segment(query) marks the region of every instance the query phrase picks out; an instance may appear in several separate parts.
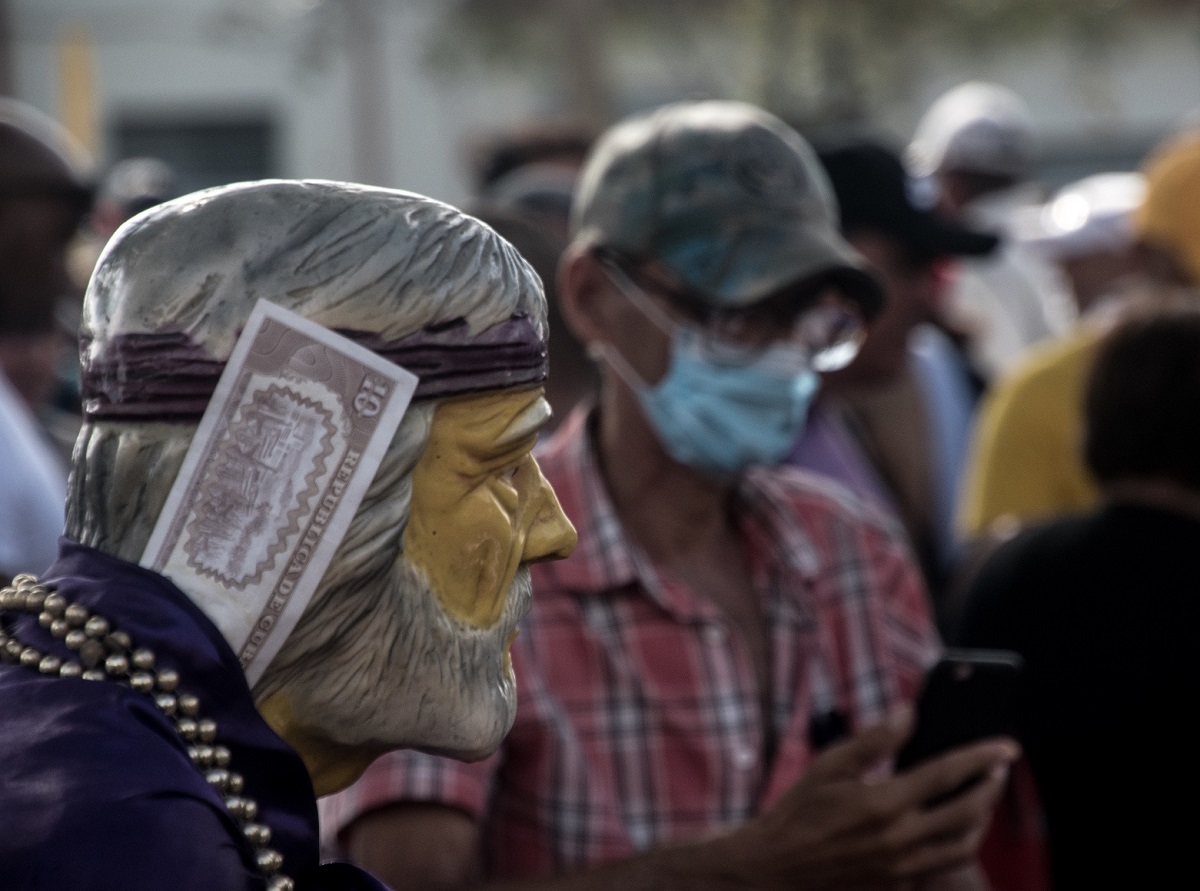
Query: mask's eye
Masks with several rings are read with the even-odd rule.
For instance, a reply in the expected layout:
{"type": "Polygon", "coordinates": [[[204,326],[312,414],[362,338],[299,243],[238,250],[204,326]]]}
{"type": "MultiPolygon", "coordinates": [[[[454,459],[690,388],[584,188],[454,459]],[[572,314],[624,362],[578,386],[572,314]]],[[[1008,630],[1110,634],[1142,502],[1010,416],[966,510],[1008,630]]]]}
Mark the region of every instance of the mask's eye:
{"type": "Polygon", "coordinates": [[[519,477],[523,461],[511,464],[503,468],[496,473],[495,479],[500,483],[503,490],[514,496],[518,494],[519,490],[519,477]]]}

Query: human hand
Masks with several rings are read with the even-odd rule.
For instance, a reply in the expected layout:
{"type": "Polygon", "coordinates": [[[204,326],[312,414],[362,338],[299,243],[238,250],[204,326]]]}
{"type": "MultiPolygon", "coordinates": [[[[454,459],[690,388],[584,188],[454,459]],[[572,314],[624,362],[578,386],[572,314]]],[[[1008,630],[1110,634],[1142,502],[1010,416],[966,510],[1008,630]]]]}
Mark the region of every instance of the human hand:
{"type": "Polygon", "coordinates": [[[770,810],[722,839],[726,869],[737,883],[752,887],[785,887],[799,889],[894,887],[971,862],[983,838],[993,807],[1003,790],[1009,766],[1019,755],[1019,748],[1012,740],[996,739],[958,748],[901,774],[883,778],[872,777],[876,769],[896,753],[912,731],[912,713],[906,710],[820,754],[802,779],[770,810]],[[935,805],[926,804],[954,792],[979,776],[979,782],[935,805]]]}

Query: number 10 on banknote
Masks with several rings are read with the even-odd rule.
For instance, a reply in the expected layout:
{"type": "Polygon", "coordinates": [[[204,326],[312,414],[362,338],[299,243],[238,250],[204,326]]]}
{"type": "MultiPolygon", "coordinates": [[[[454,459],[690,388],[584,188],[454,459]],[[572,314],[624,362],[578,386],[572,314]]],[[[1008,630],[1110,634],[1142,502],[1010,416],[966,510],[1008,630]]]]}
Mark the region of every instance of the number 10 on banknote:
{"type": "Polygon", "coordinates": [[[235,652],[253,685],[287,638],[314,593],[393,438],[418,382],[414,375],[348,339],[265,300],[259,300],[234,347],[143,554],[141,564],[168,577],[206,611],[235,652]]]}

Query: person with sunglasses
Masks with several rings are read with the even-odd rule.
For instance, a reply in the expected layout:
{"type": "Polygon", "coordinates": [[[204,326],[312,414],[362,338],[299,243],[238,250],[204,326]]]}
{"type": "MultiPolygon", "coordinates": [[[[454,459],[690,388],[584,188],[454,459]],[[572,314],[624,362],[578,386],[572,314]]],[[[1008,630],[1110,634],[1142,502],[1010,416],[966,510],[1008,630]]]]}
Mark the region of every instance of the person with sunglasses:
{"type": "Polygon", "coordinates": [[[560,267],[558,292],[564,320],[599,364],[600,390],[594,405],[577,409],[539,451],[539,461],[578,532],[579,546],[565,561],[533,567],[534,605],[511,652],[519,689],[517,722],[497,755],[471,766],[410,753],[377,761],[355,787],[324,803],[323,824],[345,851],[400,888],[447,888],[482,879],[547,888],[824,888],[972,879],[970,867],[1016,744],[1001,739],[961,749],[909,772],[890,777],[887,764],[912,728],[905,709],[939,648],[919,573],[891,525],[836,485],[779,464],[801,432],[822,372],[848,364],[884,295],[840,234],[832,192],[809,145],[777,118],[744,103],[702,102],[673,105],[618,125],[601,138],[585,167],[573,212],[573,239],[560,267]],[[985,778],[970,791],[938,807],[923,805],[972,776],[985,778]]]}

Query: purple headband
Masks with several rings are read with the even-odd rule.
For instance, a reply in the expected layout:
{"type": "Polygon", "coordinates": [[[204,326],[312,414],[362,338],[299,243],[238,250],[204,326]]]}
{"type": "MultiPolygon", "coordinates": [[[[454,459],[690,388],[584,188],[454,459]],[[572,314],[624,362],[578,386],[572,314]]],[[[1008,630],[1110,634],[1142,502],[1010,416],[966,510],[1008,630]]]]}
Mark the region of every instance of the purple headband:
{"type": "MultiPolygon", "coordinates": [[[[110,339],[102,357],[85,364],[82,373],[83,413],[88,420],[132,420],[148,422],[199,422],[226,364],[210,355],[184,333],[119,334],[110,339]]],[[[542,383],[548,375],[547,346],[528,317],[519,314],[472,337],[463,319],[429,327],[397,340],[387,341],[372,332],[336,331],[418,376],[419,380],[413,399],[428,399],[542,383]]]]}

